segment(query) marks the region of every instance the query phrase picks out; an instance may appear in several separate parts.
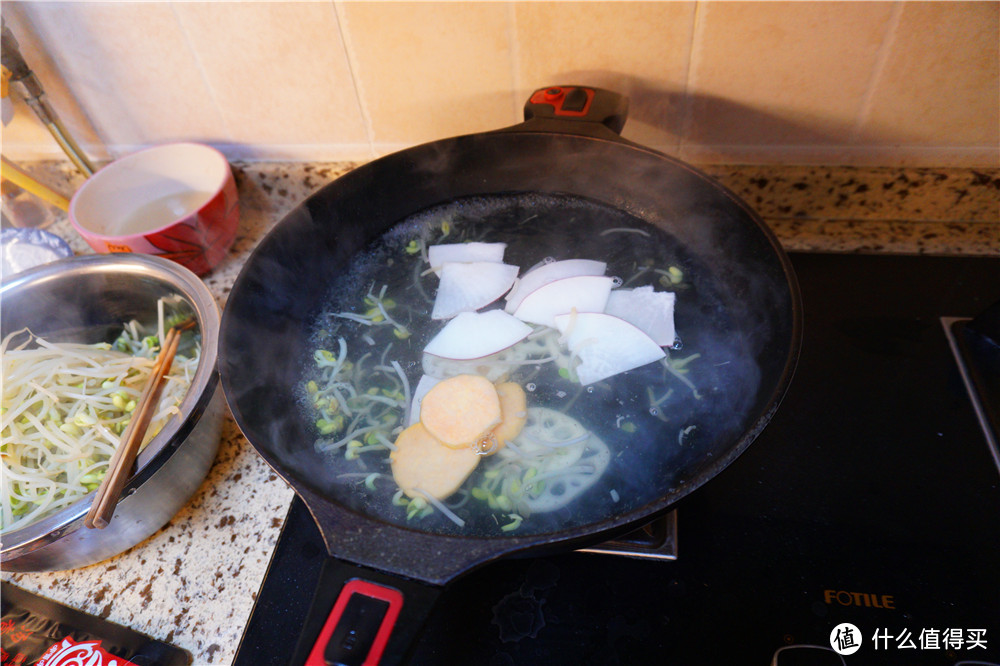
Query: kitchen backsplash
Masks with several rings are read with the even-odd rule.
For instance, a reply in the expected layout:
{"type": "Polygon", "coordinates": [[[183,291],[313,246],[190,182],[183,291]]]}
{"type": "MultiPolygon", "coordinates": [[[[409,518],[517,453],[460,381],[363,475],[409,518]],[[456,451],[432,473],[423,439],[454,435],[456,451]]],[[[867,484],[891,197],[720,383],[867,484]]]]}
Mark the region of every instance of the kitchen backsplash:
{"type": "MultiPolygon", "coordinates": [[[[537,87],[567,83],[602,86],[629,95],[632,106],[623,136],[695,163],[764,163],[938,166],[1000,166],[1000,100],[998,62],[1000,2],[342,2],[4,2],[0,11],[64,121],[89,154],[98,159],[173,140],[198,140],[218,146],[232,159],[363,160],[424,141],[508,126],[519,121],[524,100],[537,87]]],[[[3,152],[16,160],[60,156],[57,144],[26,108],[18,104],[14,120],[3,131],[3,152]]]]}

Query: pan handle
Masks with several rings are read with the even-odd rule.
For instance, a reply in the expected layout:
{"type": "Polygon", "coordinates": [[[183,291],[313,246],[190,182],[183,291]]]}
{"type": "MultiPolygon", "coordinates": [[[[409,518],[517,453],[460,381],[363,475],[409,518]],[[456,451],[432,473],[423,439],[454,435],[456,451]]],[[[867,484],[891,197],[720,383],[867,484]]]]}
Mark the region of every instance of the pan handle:
{"type": "Polygon", "coordinates": [[[538,89],[531,94],[524,108],[525,123],[509,128],[515,130],[551,131],[609,138],[618,138],[627,120],[629,102],[627,97],[611,91],[593,87],[569,85],[557,85],[538,89]]]}
{"type": "Polygon", "coordinates": [[[329,557],[324,564],[309,615],[291,663],[309,666],[388,666],[405,662],[443,588],[383,573],[329,557]]]}

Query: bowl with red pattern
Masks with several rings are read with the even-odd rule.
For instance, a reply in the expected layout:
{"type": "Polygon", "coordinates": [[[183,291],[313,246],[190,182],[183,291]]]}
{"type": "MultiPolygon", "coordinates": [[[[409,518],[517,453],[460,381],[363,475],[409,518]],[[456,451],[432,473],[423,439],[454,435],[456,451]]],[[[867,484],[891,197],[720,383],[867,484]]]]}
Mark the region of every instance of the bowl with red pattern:
{"type": "Polygon", "coordinates": [[[239,221],[239,208],[236,184],[230,165],[219,151],[209,146],[196,143],[169,143],[141,150],[116,160],[95,173],[77,190],[70,203],[69,218],[74,228],[97,253],[133,252],[156,255],[176,261],[200,276],[208,273],[224,260],[235,238],[239,221]]]}

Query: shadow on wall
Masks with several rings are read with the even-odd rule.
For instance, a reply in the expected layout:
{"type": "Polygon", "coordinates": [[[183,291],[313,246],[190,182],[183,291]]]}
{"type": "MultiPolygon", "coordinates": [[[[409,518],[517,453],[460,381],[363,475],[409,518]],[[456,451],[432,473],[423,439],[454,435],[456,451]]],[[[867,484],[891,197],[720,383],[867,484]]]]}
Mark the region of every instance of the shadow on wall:
{"type": "MultiPolygon", "coordinates": [[[[724,155],[727,149],[754,147],[814,147],[818,149],[867,145],[858,139],[855,118],[843,119],[816,117],[805,119],[783,115],[716,96],[696,93],[688,96],[683,90],[656,81],[617,72],[585,70],[567,72],[551,83],[589,85],[604,88],[626,95],[630,99],[629,120],[623,133],[627,138],[669,152],[676,152],[687,146],[704,146],[713,148],[724,155]]],[[[918,137],[906,136],[891,128],[882,127],[865,131],[879,137],[878,146],[920,144],[918,137]]]]}

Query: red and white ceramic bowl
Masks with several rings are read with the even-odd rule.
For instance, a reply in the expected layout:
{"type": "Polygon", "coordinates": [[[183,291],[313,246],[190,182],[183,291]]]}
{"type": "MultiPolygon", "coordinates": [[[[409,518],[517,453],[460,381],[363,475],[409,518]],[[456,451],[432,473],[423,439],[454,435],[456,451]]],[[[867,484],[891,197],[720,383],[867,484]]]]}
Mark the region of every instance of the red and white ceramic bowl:
{"type": "Polygon", "coordinates": [[[238,197],[234,176],[226,158],[212,147],[194,143],[172,143],[145,149],[116,160],[92,175],[74,195],[70,203],[69,218],[74,227],[94,250],[100,253],[131,252],[156,255],[176,261],[199,275],[207,274],[224,259],[235,238],[239,219],[238,197]]]}

